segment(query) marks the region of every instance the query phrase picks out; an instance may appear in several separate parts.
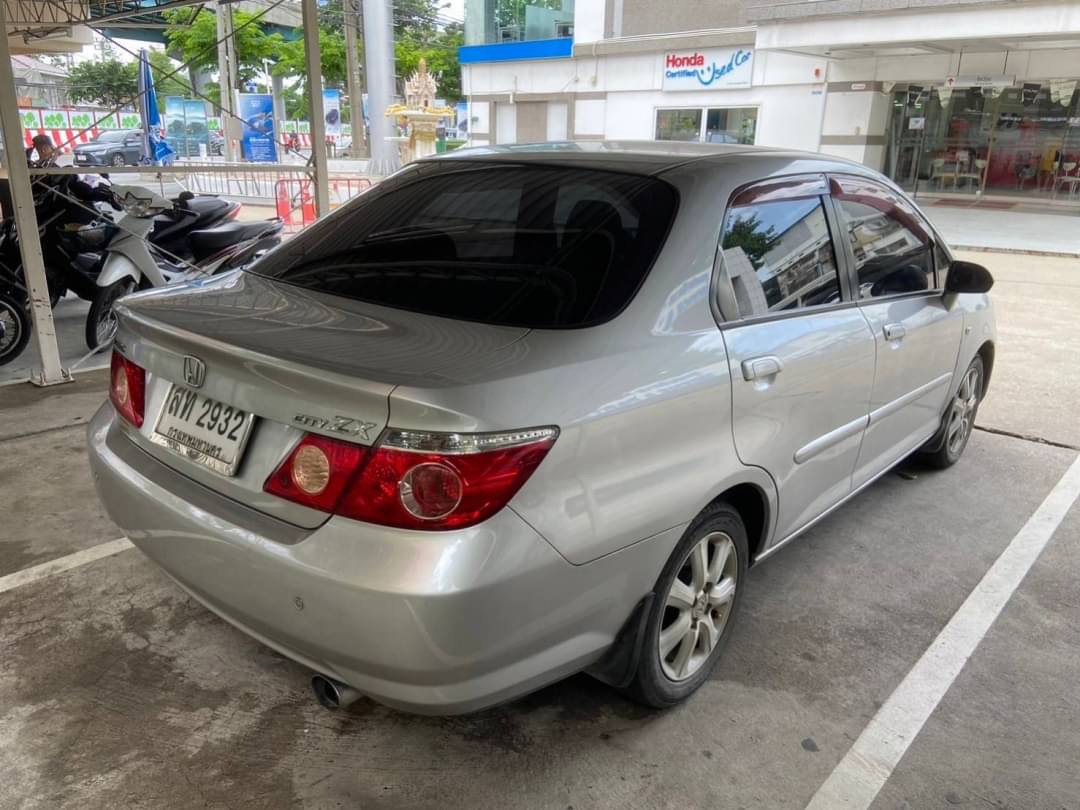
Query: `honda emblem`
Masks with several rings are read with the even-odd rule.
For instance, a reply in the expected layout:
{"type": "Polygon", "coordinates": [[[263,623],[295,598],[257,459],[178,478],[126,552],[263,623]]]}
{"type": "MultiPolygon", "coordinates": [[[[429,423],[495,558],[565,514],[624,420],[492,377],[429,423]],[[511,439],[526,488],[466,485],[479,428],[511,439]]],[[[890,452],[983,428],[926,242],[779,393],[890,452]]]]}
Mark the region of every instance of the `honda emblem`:
{"type": "Polygon", "coordinates": [[[188,355],[183,357],[183,376],[186,383],[193,388],[198,388],[202,386],[205,378],[206,367],[204,362],[195,356],[188,355]]]}

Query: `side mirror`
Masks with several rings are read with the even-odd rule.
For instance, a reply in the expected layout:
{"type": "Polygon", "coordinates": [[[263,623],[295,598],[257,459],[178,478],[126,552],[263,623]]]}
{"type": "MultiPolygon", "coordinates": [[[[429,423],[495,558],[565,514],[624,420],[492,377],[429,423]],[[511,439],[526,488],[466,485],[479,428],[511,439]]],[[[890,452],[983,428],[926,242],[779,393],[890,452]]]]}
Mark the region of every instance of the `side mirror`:
{"type": "Polygon", "coordinates": [[[954,261],[949,266],[946,280],[945,289],[945,294],[972,293],[986,293],[993,287],[994,280],[990,272],[984,267],[976,263],[964,261],[954,261]]]}

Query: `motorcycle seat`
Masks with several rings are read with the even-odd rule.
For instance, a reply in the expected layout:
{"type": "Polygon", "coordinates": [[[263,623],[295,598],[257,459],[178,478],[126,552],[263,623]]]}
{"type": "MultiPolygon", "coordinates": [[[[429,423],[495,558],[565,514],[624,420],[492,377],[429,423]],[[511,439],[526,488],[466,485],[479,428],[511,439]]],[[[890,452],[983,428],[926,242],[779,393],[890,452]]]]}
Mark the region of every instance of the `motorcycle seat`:
{"type": "Polygon", "coordinates": [[[230,222],[209,229],[194,231],[189,234],[190,245],[194,255],[201,258],[211,255],[239,243],[280,229],[280,221],[270,220],[262,220],[253,222],[230,222]]]}

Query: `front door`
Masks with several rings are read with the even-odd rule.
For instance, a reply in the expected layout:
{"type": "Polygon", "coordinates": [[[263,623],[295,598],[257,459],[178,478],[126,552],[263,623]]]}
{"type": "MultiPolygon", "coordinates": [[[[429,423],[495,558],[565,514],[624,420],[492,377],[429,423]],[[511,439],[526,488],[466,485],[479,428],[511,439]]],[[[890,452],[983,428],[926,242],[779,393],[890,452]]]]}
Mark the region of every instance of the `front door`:
{"type": "Polygon", "coordinates": [[[914,207],[899,194],[885,186],[862,178],[834,177],[831,187],[839,224],[855,276],[859,305],[874,334],[877,360],[868,423],[854,475],[854,487],[866,482],[924,443],[939,427],[955,368],[963,323],[962,309],[947,309],[935,278],[933,233],[914,207]]]}
{"type": "Polygon", "coordinates": [[[774,478],[779,496],[775,541],[784,539],[847,495],[866,422],[874,369],[874,337],[842,281],[831,235],[825,179],[814,177],[771,182],[742,191],[729,207],[723,237],[723,285],[728,283],[739,315],[722,326],[732,377],[732,425],[737,453],[743,463],[763,468],[774,478]]]}

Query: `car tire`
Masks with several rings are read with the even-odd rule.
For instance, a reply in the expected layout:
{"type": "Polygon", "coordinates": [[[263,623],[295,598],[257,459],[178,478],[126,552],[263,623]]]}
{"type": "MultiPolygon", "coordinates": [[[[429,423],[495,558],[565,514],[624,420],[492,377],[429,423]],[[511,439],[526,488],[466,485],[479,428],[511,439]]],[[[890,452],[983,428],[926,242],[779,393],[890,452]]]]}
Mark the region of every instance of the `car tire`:
{"type": "Polygon", "coordinates": [[[87,317],[85,331],[85,339],[87,347],[92,350],[97,349],[101,343],[111,343],[116,331],[116,322],[113,307],[117,300],[135,290],[135,281],[130,278],[124,278],[106,287],[100,288],[92,301],[87,317]]]}
{"type": "Polygon", "coordinates": [[[123,154],[117,153],[112,155],[109,161],[110,164],[115,167],[121,167],[126,165],[126,161],[123,154]]]}
{"type": "Polygon", "coordinates": [[[976,355],[966,370],[955,392],[951,398],[943,420],[941,429],[935,439],[936,449],[921,451],[920,456],[930,466],[942,469],[949,467],[956,463],[962,455],[971,434],[982,397],[985,382],[983,361],[981,355],[976,355]]]}
{"type": "Polygon", "coordinates": [[[660,575],[646,622],[641,654],[633,680],[623,691],[632,699],[655,708],[668,708],[688,698],[707,680],[727,643],[739,605],[748,562],[748,544],[745,526],[737,511],[727,503],[717,503],[707,509],[692,522],[676,547],[660,575]]]}

